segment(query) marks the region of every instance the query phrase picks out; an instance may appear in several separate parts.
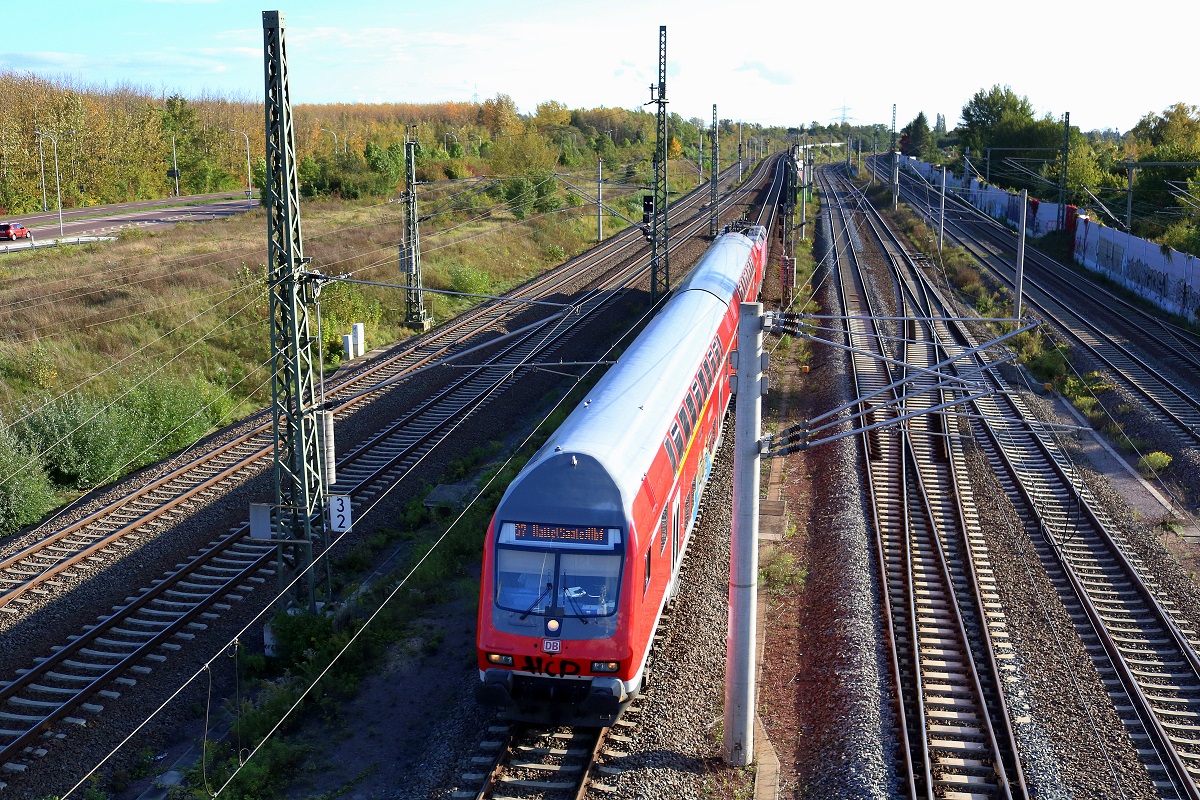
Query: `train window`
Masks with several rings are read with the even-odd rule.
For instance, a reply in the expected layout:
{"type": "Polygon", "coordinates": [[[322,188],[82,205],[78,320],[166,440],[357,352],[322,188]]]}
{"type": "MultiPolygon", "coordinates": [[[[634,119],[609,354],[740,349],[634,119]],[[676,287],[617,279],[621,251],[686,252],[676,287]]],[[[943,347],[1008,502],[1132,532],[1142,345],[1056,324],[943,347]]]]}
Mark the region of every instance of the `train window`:
{"type": "Polygon", "coordinates": [[[661,541],[660,546],[660,556],[665,552],[668,536],[668,520],[669,506],[665,505],[663,511],[659,527],[659,533],[661,541]]]}
{"type": "Polygon", "coordinates": [[[651,551],[648,549],[645,556],[645,572],[643,594],[645,594],[650,584],[651,578],[651,551]]]}
{"type": "Polygon", "coordinates": [[[575,553],[561,553],[558,580],[560,603],[570,616],[587,617],[612,615],[616,610],[621,568],[621,556],[613,554],[575,553]]]}
{"type": "Polygon", "coordinates": [[[691,389],[693,398],[698,409],[703,409],[704,405],[704,398],[705,394],[704,391],[698,382],[694,382],[691,389]]]}
{"type": "MultiPolygon", "coordinates": [[[[678,422],[674,422],[670,430],[670,436],[674,444],[678,460],[682,460],[685,453],[685,439],[678,422]]],[[[675,471],[678,472],[678,467],[676,464],[675,471]]]]}
{"type": "Polygon", "coordinates": [[[546,588],[553,585],[555,554],[549,551],[538,552],[522,549],[499,547],[496,551],[497,566],[496,579],[496,605],[502,608],[522,612],[543,613],[545,608],[554,604],[554,593],[546,588]]]}
{"type": "Polygon", "coordinates": [[[711,376],[708,370],[707,362],[703,362],[697,378],[702,394],[707,396],[709,389],[711,386],[711,376]]]}
{"type": "MultiPolygon", "coordinates": [[[[677,472],[679,467],[679,456],[674,445],[671,434],[669,434],[664,444],[669,459],[671,464],[673,473],[677,472]]],[[[675,426],[673,426],[672,433],[674,432],[675,426]]]]}
{"type": "Polygon", "coordinates": [[[683,405],[677,414],[676,420],[680,426],[685,441],[690,441],[692,431],[695,423],[694,418],[690,416],[687,408],[683,405]]]}
{"type": "Polygon", "coordinates": [[[688,417],[689,423],[687,427],[689,438],[692,430],[693,430],[698,419],[698,410],[695,401],[690,392],[685,396],[684,401],[685,407],[690,415],[688,417]]]}

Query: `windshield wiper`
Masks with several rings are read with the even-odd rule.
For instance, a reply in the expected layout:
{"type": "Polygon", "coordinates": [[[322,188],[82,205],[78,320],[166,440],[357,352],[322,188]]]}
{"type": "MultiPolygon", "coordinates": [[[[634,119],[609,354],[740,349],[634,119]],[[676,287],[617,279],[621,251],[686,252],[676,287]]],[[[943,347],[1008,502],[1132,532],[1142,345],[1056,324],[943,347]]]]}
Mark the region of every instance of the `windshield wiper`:
{"type": "Polygon", "coordinates": [[[526,619],[534,610],[546,595],[547,593],[552,591],[553,585],[552,583],[548,582],[545,589],[540,593],[533,603],[518,619],[522,620],[526,619]]]}
{"type": "Polygon", "coordinates": [[[588,622],[585,618],[581,607],[576,599],[576,595],[566,588],[563,589],[563,594],[570,602],[582,623],[586,625],[588,622]]]}

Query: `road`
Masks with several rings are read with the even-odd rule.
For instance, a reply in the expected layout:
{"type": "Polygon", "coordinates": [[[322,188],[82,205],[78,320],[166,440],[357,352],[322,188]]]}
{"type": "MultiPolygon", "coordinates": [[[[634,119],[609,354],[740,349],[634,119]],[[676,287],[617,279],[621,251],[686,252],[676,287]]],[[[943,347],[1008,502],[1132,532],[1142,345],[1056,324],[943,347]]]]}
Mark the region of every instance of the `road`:
{"type": "MultiPolygon", "coordinates": [[[[253,206],[248,205],[243,193],[224,193],[152,200],[63,210],[62,236],[66,238],[115,235],[121,228],[135,226],[152,228],[172,225],[184,221],[202,221],[226,217],[258,207],[258,199],[253,200],[253,206]]],[[[30,228],[36,240],[45,242],[59,237],[58,211],[53,211],[28,215],[0,217],[0,221],[20,221],[30,228]]],[[[0,251],[23,249],[28,246],[24,241],[0,247],[0,251]]]]}

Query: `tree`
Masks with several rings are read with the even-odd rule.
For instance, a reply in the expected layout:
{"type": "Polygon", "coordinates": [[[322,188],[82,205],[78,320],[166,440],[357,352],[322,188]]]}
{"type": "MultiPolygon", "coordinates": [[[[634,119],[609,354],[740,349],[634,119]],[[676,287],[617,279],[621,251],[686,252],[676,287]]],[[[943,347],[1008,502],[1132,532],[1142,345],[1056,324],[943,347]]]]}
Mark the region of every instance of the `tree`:
{"type": "Polygon", "coordinates": [[[559,159],[559,152],[536,134],[502,136],[490,147],[490,160],[496,173],[515,176],[520,175],[547,174],[553,171],[559,159]]]}
{"type": "Polygon", "coordinates": [[[902,154],[927,160],[934,148],[934,144],[926,116],[922,112],[902,129],[899,145],[902,154]]]}
{"type": "Polygon", "coordinates": [[[562,103],[552,100],[537,104],[534,122],[537,129],[540,133],[544,133],[555,128],[566,127],[571,123],[571,111],[562,103]]]}
{"type": "Polygon", "coordinates": [[[683,149],[678,139],[674,136],[670,136],[668,141],[667,154],[668,159],[680,159],[683,155],[683,149]]]}
{"type": "Polygon", "coordinates": [[[489,130],[494,138],[503,133],[515,135],[521,132],[522,126],[516,105],[509,95],[500,93],[495,98],[484,101],[480,108],[479,115],[479,122],[489,130]]]}
{"type": "Polygon", "coordinates": [[[1027,97],[1016,95],[1009,86],[1000,87],[997,83],[988,91],[978,90],[962,109],[963,124],[960,133],[960,141],[978,153],[991,144],[1002,131],[1019,129],[1033,121],[1033,107],[1027,97]]]}
{"type": "Polygon", "coordinates": [[[1142,118],[1129,132],[1129,136],[1140,145],[1148,145],[1155,148],[1166,146],[1184,152],[1194,152],[1200,150],[1200,107],[1178,103],[1166,109],[1161,115],[1151,113],[1142,118]]]}

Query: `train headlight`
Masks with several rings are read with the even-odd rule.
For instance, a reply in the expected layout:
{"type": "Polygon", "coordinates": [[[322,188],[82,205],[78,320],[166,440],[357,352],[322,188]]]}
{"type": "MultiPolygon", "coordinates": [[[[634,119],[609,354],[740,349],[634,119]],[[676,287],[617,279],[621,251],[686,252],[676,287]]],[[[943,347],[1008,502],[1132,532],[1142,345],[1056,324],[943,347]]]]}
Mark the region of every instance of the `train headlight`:
{"type": "Polygon", "coordinates": [[[591,671],[594,673],[614,673],[618,671],[620,665],[619,662],[613,661],[593,661],[591,664],[591,671]]]}
{"type": "Polygon", "coordinates": [[[486,656],[488,662],[494,664],[504,666],[513,666],[514,664],[513,656],[504,654],[492,653],[488,653],[486,656]]]}
{"type": "Polygon", "coordinates": [[[555,619],[549,619],[546,623],[546,629],[549,633],[553,634],[558,632],[561,626],[560,620],[555,619]]]}

